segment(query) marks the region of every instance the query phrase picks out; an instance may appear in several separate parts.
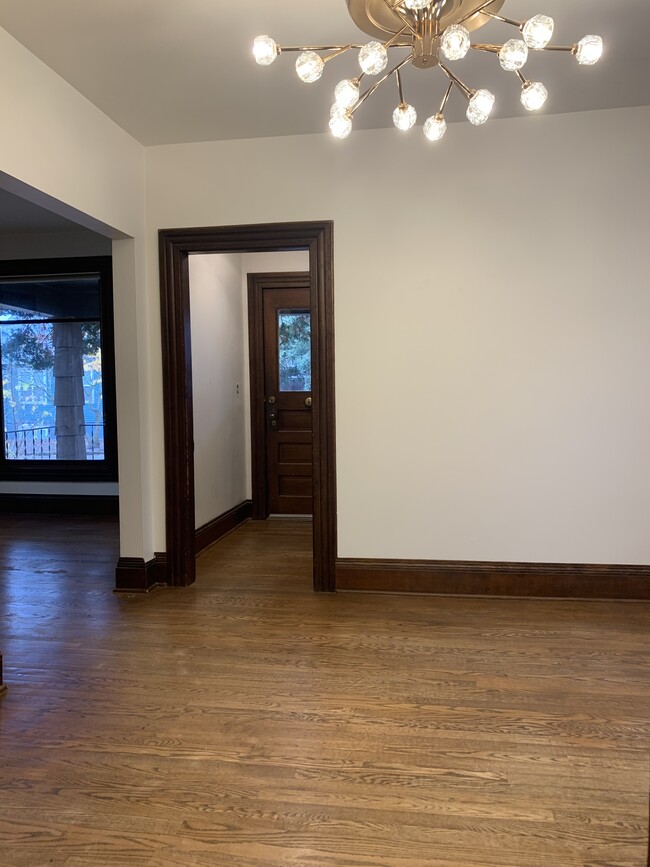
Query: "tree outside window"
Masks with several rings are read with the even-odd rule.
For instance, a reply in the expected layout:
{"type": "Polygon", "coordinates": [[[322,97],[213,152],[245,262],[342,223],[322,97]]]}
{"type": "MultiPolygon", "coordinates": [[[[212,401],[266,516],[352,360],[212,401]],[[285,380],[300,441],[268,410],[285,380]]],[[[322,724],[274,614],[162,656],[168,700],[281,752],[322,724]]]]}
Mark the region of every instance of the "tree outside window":
{"type": "MultiPolygon", "coordinates": [[[[4,442],[0,463],[5,478],[35,478],[40,466],[46,477],[71,478],[110,478],[115,476],[114,398],[112,374],[112,323],[110,319],[110,260],[103,256],[101,269],[95,272],[88,269],[89,259],[73,260],[77,273],[10,275],[0,276],[0,361],[2,366],[4,442]]],[[[0,267],[14,266],[18,263],[1,263],[0,267]]]]}
{"type": "Polygon", "coordinates": [[[310,314],[308,310],[300,312],[280,310],[278,314],[279,383],[281,392],[311,391],[311,337],[310,314]]]}

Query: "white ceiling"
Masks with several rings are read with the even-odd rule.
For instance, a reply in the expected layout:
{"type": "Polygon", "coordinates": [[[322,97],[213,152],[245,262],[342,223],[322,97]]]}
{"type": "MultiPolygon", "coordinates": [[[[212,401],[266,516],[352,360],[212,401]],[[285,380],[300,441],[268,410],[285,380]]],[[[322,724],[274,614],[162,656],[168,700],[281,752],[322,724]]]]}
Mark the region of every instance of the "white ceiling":
{"type": "MultiPolygon", "coordinates": [[[[269,68],[256,66],[249,49],[256,34],[269,33],[281,44],[366,42],[349,17],[344,0],[87,0],[0,0],[0,25],[144,145],[325,132],[335,82],[354,73],[356,59],[351,55],[328,63],[322,80],[310,86],[299,81],[293,69],[294,54],[282,56],[269,68]]],[[[650,0],[506,0],[501,13],[520,20],[542,11],[555,18],[557,44],[571,44],[589,32],[604,36],[606,49],[600,64],[581,68],[569,54],[537,52],[526,66],[527,77],[545,82],[550,94],[545,111],[553,113],[648,104],[650,75],[650,0]]],[[[452,65],[455,72],[472,87],[487,87],[497,94],[496,116],[522,115],[516,77],[501,70],[494,56],[474,51],[464,60],[452,65]]],[[[418,110],[421,121],[435,110],[447,83],[439,70],[405,70],[405,96],[418,110]]],[[[377,128],[391,125],[391,113],[397,101],[393,82],[387,82],[355,116],[355,128],[377,128]]],[[[480,31],[480,41],[503,42],[517,33],[508,25],[491,23],[480,31]]],[[[446,112],[448,121],[463,119],[464,99],[455,93],[446,112]]]]}

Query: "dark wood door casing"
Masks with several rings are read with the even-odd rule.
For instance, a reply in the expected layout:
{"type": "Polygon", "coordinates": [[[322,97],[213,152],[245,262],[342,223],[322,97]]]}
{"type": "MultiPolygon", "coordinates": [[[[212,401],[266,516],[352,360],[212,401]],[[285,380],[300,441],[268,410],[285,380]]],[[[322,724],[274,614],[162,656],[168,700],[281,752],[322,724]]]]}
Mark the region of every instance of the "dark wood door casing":
{"type": "Polygon", "coordinates": [[[192,378],[188,258],[190,254],[285,251],[303,249],[309,250],[311,292],[313,421],[313,472],[314,500],[313,509],[314,589],[319,592],[335,590],[336,516],[333,268],[333,224],[329,222],[293,223],[159,230],[159,239],[164,415],[166,533],[168,584],[186,586],[195,581],[195,542],[192,378]]]}
{"type": "Polygon", "coordinates": [[[278,381],[275,309],[279,306],[309,308],[309,294],[310,284],[308,272],[270,272],[248,274],[248,305],[251,397],[252,484],[252,514],[254,519],[265,519],[271,513],[312,514],[312,408],[305,405],[305,397],[311,396],[311,392],[280,392],[278,381]],[[292,497],[280,491],[279,476],[287,471],[305,486],[305,493],[292,497]],[[300,461],[292,457],[290,466],[278,466],[282,448],[291,444],[305,452],[300,461]],[[287,410],[292,415],[306,416],[298,431],[283,431],[283,422],[287,416],[287,410]],[[276,430],[270,430],[271,414],[276,416],[276,430]],[[273,406],[268,403],[269,395],[274,398],[273,406]]]}

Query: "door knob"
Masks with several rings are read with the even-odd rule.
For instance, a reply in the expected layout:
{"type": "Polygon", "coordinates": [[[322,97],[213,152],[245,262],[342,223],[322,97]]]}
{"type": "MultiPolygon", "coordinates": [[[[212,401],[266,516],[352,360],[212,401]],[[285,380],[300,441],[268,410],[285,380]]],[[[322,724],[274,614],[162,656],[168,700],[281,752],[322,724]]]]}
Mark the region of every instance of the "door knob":
{"type": "Polygon", "coordinates": [[[305,400],[305,406],[310,407],[311,407],[312,403],[312,399],[311,397],[307,397],[305,400]]]}
{"type": "Polygon", "coordinates": [[[275,404],[276,400],[276,397],[274,396],[269,396],[267,399],[268,403],[272,405],[275,404]]]}

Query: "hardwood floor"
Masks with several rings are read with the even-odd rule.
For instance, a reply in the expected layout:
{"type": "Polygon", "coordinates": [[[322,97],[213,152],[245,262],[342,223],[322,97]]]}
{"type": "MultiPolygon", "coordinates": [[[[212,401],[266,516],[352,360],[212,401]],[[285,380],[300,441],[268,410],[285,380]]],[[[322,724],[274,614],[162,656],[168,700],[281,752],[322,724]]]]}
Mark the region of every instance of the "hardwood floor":
{"type": "Polygon", "coordinates": [[[644,867],[647,858],[650,719],[650,605],[642,603],[586,602],[314,594],[310,590],[310,527],[307,522],[273,521],[247,524],[199,557],[196,585],[130,597],[112,594],[118,532],[111,519],[74,520],[0,516],[1,651],[9,690],[0,701],[0,866],[5,867],[131,867],[273,867],[556,867],[644,867]]]}

